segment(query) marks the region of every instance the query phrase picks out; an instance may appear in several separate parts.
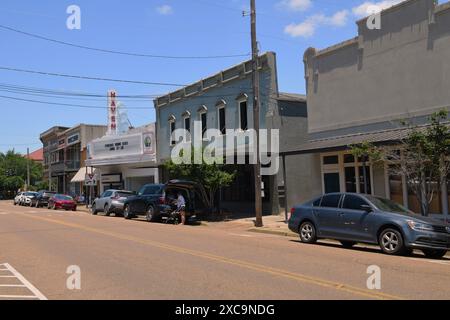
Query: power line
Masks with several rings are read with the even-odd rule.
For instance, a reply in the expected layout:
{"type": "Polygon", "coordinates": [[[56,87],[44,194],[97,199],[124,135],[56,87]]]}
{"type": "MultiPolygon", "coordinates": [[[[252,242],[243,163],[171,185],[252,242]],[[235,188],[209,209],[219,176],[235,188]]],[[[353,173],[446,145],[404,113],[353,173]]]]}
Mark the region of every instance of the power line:
{"type": "Polygon", "coordinates": [[[79,79],[86,80],[104,81],[111,82],[129,83],[149,85],[162,86],[183,87],[187,85],[170,83],[156,82],[152,82],[133,80],[116,79],[108,78],[93,77],[56,73],[40,71],[31,70],[23,69],[8,67],[0,66],[0,70],[4,70],[9,71],[26,73],[43,75],[50,76],[62,77],[79,79]]]}
{"type": "Polygon", "coordinates": [[[217,59],[228,58],[247,57],[251,55],[249,54],[221,55],[205,56],[180,56],[158,55],[150,54],[136,53],[106,49],[92,47],[81,45],[76,44],[54,39],[20,30],[3,25],[0,25],[0,28],[6,30],[24,35],[35,38],[59,44],[73,47],[77,48],[111,54],[130,56],[137,57],[149,58],[168,59],[174,59],[172,60],[181,59],[185,60],[187,59],[196,60],[205,59],[217,59]]]}

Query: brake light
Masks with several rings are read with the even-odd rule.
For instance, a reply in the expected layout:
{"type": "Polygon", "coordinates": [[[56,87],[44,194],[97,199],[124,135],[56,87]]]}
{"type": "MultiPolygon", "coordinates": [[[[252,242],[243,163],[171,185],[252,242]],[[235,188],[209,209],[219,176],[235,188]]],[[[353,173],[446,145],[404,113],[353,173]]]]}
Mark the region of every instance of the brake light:
{"type": "Polygon", "coordinates": [[[115,196],[111,197],[112,200],[116,200],[120,199],[120,196],[115,196]]]}
{"type": "Polygon", "coordinates": [[[161,196],[160,198],[159,196],[159,204],[165,204],[165,196],[161,196]]]}

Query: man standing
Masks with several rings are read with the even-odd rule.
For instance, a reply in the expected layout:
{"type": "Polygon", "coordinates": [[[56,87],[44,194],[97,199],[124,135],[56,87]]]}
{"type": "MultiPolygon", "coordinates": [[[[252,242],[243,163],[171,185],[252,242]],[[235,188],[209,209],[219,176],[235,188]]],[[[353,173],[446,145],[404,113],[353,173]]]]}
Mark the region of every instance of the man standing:
{"type": "Polygon", "coordinates": [[[181,192],[178,192],[177,199],[177,209],[180,214],[181,218],[181,224],[184,225],[186,224],[186,214],[185,210],[186,206],[185,198],[183,196],[181,192]]]}

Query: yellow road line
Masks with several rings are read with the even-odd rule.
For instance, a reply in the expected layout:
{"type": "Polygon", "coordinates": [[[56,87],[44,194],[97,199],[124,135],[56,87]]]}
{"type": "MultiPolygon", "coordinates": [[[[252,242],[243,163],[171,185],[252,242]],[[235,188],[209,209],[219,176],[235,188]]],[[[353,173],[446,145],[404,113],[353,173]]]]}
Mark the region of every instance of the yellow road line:
{"type": "Polygon", "coordinates": [[[205,252],[183,248],[155,241],[138,238],[122,234],[82,225],[53,219],[30,215],[22,213],[17,214],[30,218],[57,224],[94,233],[105,235],[119,239],[130,241],[141,244],[180,253],[237,266],[263,273],[270,274],[278,277],[282,277],[319,286],[338,290],[373,299],[388,300],[404,300],[405,298],[380,292],[376,292],[352,286],[346,284],[322,279],[267,266],[211,254],[205,252]]]}

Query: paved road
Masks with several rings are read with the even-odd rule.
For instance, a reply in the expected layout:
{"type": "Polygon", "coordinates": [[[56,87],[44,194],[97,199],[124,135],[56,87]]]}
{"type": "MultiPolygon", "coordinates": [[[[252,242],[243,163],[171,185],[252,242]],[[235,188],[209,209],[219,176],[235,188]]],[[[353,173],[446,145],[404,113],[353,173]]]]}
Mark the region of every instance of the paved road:
{"type": "Polygon", "coordinates": [[[148,223],[143,221],[127,221],[122,218],[94,216],[79,212],[52,211],[45,209],[14,207],[11,202],[1,201],[0,206],[0,299],[8,299],[15,296],[29,296],[31,291],[36,298],[59,299],[412,299],[450,299],[450,260],[428,260],[419,255],[411,258],[386,256],[373,249],[346,249],[332,244],[304,245],[290,238],[248,232],[238,227],[224,224],[205,226],[178,226],[148,223]],[[367,290],[367,268],[374,264],[381,268],[381,290],[367,290]],[[78,266],[81,271],[81,290],[69,290],[66,284],[69,276],[66,272],[69,266],[78,266]],[[2,265],[11,267],[20,276],[21,281],[2,265]]]}

